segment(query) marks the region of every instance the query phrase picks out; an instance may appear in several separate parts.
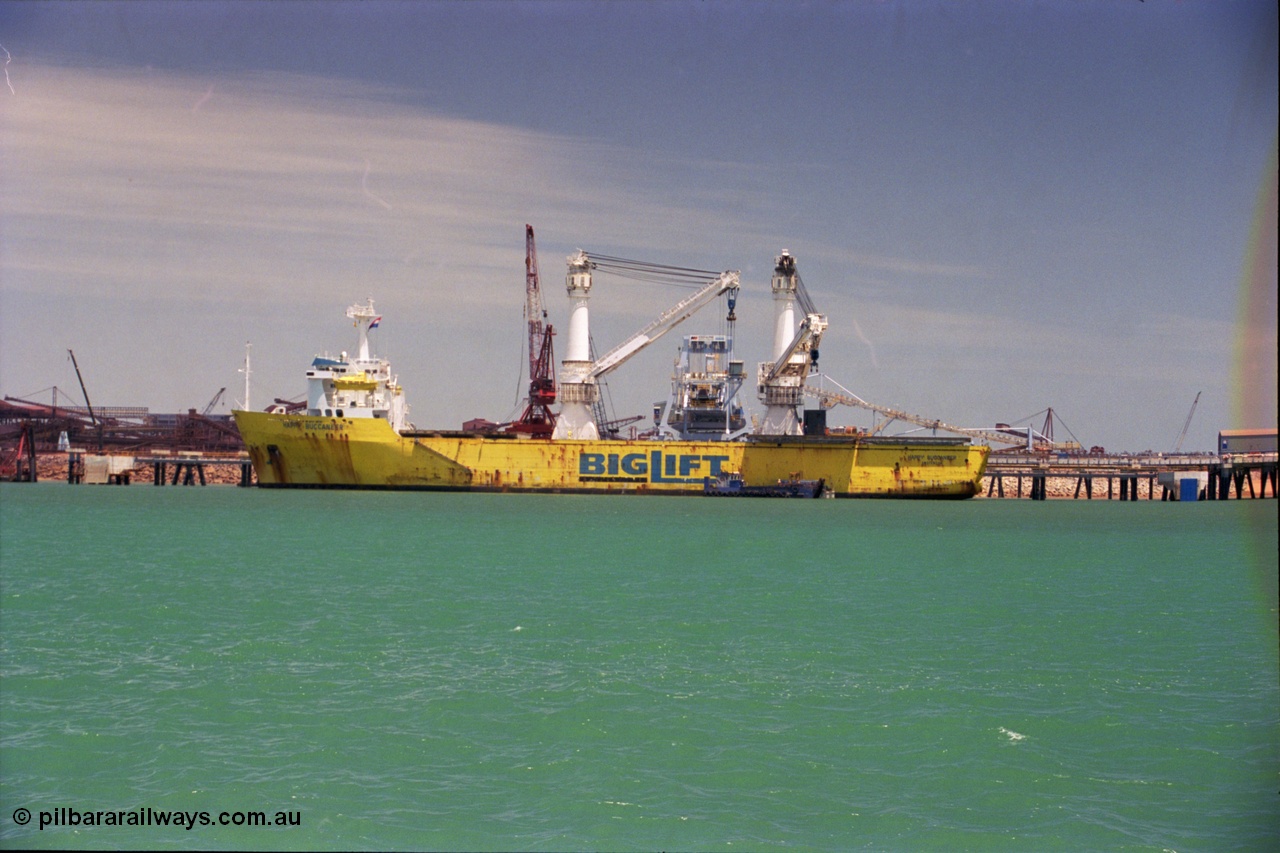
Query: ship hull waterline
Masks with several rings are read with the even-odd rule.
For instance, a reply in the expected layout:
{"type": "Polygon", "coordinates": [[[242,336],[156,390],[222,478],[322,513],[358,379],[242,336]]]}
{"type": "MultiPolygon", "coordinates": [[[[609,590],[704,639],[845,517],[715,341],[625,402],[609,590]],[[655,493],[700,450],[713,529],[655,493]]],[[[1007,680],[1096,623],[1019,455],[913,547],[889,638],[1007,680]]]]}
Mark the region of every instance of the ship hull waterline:
{"type": "Polygon", "coordinates": [[[836,497],[964,499],[977,495],[986,464],[987,448],[952,439],[870,439],[863,437],[774,438],[744,442],[620,440],[547,440],[447,432],[395,432],[385,420],[236,411],[234,415],[261,488],[401,489],[450,491],[702,495],[705,479],[729,472],[740,473],[746,485],[765,485],[800,477],[823,480],[836,497]]]}

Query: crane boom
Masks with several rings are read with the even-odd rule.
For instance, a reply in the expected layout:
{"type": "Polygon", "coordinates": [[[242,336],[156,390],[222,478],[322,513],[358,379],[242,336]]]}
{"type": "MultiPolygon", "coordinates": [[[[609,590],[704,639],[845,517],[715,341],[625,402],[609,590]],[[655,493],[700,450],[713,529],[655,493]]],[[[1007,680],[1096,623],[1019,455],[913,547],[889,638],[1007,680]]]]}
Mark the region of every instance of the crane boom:
{"type": "Polygon", "coordinates": [[[554,431],[556,416],[549,408],[556,402],[557,392],[554,374],[552,340],[555,333],[552,326],[544,322],[547,314],[542,302],[534,232],[533,227],[526,223],[526,318],[528,331],[529,383],[527,404],[520,418],[510,426],[510,430],[540,437],[549,437],[554,431]]]}
{"type": "Polygon", "coordinates": [[[1202,392],[1198,392],[1194,400],[1181,432],[1176,443],[1174,450],[1175,453],[1180,452],[1184,440],[1187,434],[1202,392]]]}
{"type": "Polygon", "coordinates": [[[533,226],[526,224],[526,318],[528,323],[530,374],[531,381],[536,377],[539,355],[541,351],[544,332],[544,321],[547,315],[542,303],[533,226]]]}
{"type": "Polygon", "coordinates": [[[215,407],[222,398],[226,390],[223,386],[215,395],[204,408],[201,415],[207,416],[212,412],[215,407]]]}
{"type": "Polygon", "coordinates": [[[736,293],[740,287],[738,271],[725,271],[708,283],[696,293],[673,306],[648,325],[608,352],[593,364],[588,376],[593,379],[598,379],[618,367],[631,357],[719,296],[730,291],[736,293]]]}
{"type": "Polygon", "coordinates": [[[92,426],[98,426],[97,420],[87,393],[83,379],[73,350],[68,349],[69,354],[76,372],[77,376],[91,420],[92,426]]]}
{"type": "Polygon", "coordinates": [[[828,324],[824,315],[810,312],[802,322],[793,340],[775,362],[768,374],[761,379],[761,384],[772,382],[782,375],[797,352],[802,352],[812,357],[812,363],[806,357],[804,367],[807,373],[810,362],[816,370],[818,346],[828,324]]]}
{"type": "Polygon", "coordinates": [[[68,349],[69,354],[76,372],[77,376],[91,420],[91,422],[97,434],[97,444],[100,452],[103,446],[103,424],[98,421],[95,414],[88,396],[84,381],[75,356],[73,350],[68,349]]]}

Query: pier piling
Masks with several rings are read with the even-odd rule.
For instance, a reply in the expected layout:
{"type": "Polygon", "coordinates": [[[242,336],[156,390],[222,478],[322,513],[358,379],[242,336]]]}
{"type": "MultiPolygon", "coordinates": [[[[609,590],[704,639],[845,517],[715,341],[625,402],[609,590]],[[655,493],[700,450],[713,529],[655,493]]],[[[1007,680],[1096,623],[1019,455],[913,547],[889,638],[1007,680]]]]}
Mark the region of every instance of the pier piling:
{"type": "Polygon", "coordinates": [[[1135,501],[1145,499],[1166,501],[1277,498],[1278,469],[1276,453],[1218,454],[1061,454],[993,453],[988,462],[986,476],[990,478],[985,497],[1005,497],[1004,478],[1016,478],[1016,490],[1011,488],[1009,497],[1045,500],[1050,496],[1074,499],[1093,499],[1096,480],[1106,479],[1105,500],[1135,501]],[[1183,482],[1196,483],[1197,488],[1189,493],[1183,486],[1183,482]],[[1030,494],[1024,493],[1023,478],[1030,480],[1030,494]]]}

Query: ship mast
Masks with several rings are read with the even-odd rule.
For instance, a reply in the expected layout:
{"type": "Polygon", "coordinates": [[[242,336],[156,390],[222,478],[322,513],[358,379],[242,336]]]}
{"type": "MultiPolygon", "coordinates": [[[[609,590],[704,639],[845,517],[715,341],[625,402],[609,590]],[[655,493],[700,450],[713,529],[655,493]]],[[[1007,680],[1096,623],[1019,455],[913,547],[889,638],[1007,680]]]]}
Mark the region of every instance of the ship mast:
{"type": "Polygon", "coordinates": [[[357,348],[358,352],[357,361],[362,363],[370,361],[370,353],[368,339],[368,333],[371,328],[376,328],[381,318],[375,313],[372,297],[370,297],[365,305],[356,304],[351,306],[347,309],[346,316],[353,320],[358,332],[357,348]]]}

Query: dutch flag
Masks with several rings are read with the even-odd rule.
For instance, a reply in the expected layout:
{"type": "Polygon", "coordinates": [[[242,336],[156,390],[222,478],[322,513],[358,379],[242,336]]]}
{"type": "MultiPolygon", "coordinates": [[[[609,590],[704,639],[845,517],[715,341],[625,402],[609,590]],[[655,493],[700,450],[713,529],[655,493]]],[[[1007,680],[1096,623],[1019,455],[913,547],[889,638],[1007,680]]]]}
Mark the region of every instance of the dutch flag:
{"type": "Polygon", "coordinates": [[[372,322],[369,327],[369,331],[370,330],[376,329],[379,325],[381,321],[382,317],[378,315],[372,322]]]}

